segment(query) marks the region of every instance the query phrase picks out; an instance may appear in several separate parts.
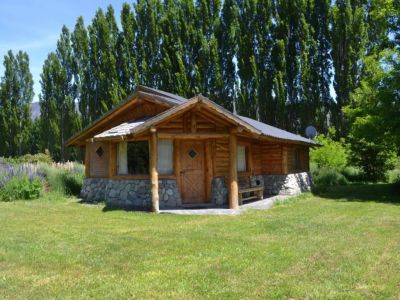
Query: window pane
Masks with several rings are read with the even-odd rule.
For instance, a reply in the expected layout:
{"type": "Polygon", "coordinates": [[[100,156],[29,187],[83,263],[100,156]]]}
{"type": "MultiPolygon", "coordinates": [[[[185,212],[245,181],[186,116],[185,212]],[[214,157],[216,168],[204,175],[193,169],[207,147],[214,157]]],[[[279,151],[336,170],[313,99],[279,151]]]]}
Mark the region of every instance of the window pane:
{"type": "Polygon", "coordinates": [[[118,144],[118,174],[120,175],[124,175],[128,174],[127,159],[127,143],[125,142],[118,144]]]}
{"type": "Polygon", "coordinates": [[[173,144],[172,140],[159,140],[158,143],[158,154],[157,156],[158,160],[157,165],[158,171],[160,175],[171,175],[173,172],[173,144]]]}
{"type": "Polygon", "coordinates": [[[247,171],[246,160],[246,147],[241,145],[238,145],[237,148],[237,168],[238,172],[243,172],[247,171]]]}
{"type": "Polygon", "coordinates": [[[127,149],[128,173],[131,174],[149,175],[149,147],[147,141],[141,141],[139,142],[131,142],[127,143],[127,149]]]}

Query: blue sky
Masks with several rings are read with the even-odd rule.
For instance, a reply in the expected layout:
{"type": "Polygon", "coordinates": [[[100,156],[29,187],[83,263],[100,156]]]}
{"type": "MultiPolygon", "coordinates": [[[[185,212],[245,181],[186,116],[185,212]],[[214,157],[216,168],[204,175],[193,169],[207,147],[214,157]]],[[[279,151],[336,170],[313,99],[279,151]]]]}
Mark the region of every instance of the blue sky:
{"type": "Polygon", "coordinates": [[[114,0],[37,0],[0,0],[0,76],[4,76],[3,58],[9,49],[15,51],[22,50],[27,52],[30,58],[30,68],[33,75],[35,84],[34,88],[35,92],[35,96],[34,101],[38,101],[38,96],[40,92],[40,75],[43,63],[49,52],[54,51],[61,29],[64,24],[72,31],[78,16],[83,16],[86,26],[90,23],[98,8],[106,9],[109,4],[112,4],[116,13],[116,17],[118,21],[123,2],[133,3],[132,1],[114,0]]]}

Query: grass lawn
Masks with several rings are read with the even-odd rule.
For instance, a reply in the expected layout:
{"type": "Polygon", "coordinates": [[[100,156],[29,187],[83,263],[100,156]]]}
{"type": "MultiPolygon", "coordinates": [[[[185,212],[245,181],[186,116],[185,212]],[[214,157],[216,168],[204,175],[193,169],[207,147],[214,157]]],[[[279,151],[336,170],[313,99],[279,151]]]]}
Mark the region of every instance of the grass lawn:
{"type": "Polygon", "coordinates": [[[367,298],[400,299],[400,196],[388,196],[389,185],[343,186],[331,191],[322,198],[308,194],[289,200],[266,211],[252,211],[239,216],[199,216],[155,215],[141,212],[103,211],[103,205],[81,205],[74,199],[42,199],[31,201],[0,203],[0,299],[91,298],[173,298],[180,299],[225,298],[322,299],[363,299],[367,298]]]}

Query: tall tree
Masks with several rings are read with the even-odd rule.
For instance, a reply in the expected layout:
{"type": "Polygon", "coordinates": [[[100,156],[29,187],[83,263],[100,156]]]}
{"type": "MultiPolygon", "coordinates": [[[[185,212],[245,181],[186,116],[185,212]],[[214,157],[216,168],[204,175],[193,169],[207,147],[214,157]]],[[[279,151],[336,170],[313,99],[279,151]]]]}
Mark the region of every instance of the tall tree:
{"type": "Polygon", "coordinates": [[[136,49],[137,63],[139,75],[139,83],[151,86],[157,88],[160,83],[159,72],[160,60],[161,29],[159,20],[162,20],[162,5],[160,0],[139,0],[134,6],[137,25],[136,42],[136,49]]]}
{"type": "Polygon", "coordinates": [[[63,79],[62,76],[62,67],[57,56],[53,51],[48,56],[44,63],[41,75],[41,93],[39,96],[40,109],[41,113],[40,118],[41,145],[43,150],[48,150],[54,159],[59,160],[61,155],[61,148],[59,136],[60,136],[60,128],[59,124],[60,116],[60,111],[57,102],[61,94],[61,87],[63,79]]]}
{"type": "Polygon", "coordinates": [[[134,14],[131,10],[130,4],[124,3],[122,8],[121,15],[121,19],[122,31],[118,33],[117,49],[116,53],[117,65],[117,70],[119,81],[124,97],[132,92],[136,86],[138,79],[138,71],[136,63],[136,53],[135,42],[137,26],[134,14]]]}
{"type": "Polygon", "coordinates": [[[89,112],[92,119],[96,119],[122,101],[123,97],[123,92],[119,84],[117,70],[116,49],[116,45],[118,34],[118,28],[116,23],[112,6],[109,6],[105,15],[102,9],[99,9],[96,14],[89,28],[90,61],[93,87],[93,94],[89,103],[89,112]]]}
{"type": "Polygon", "coordinates": [[[189,81],[187,77],[186,65],[184,63],[184,49],[181,41],[180,28],[181,24],[179,19],[177,6],[179,1],[169,0],[164,1],[163,16],[161,22],[162,26],[160,52],[160,66],[162,71],[160,73],[160,88],[166,90],[182,95],[188,95],[190,90],[189,81]]]}
{"type": "Polygon", "coordinates": [[[57,47],[56,54],[61,67],[60,95],[57,98],[57,105],[60,111],[59,115],[60,117],[60,124],[59,122],[60,132],[59,140],[61,151],[61,160],[63,161],[70,156],[72,150],[70,148],[67,156],[65,152],[64,141],[80,128],[79,119],[75,107],[75,103],[77,95],[77,86],[74,80],[74,62],[73,58],[70,33],[67,27],[63,26],[61,35],[57,43],[57,47]]]}
{"type": "Polygon", "coordinates": [[[307,7],[307,21],[310,25],[310,47],[308,55],[310,70],[307,80],[303,82],[305,97],[305,104],[303,107],[303,129],[308,125],[312,125],[316,126],[319,132],[327,132],[329,125],[329,118],[332,112],[333,101],[330,93],[331,75],[331,58],[330,53],[331,45],[329,33],[329,20],[330,0],[316,0],[312,1],[308,0],[307,7]]]}
{"type": "Polygon", "coordinates": [[[246,0],[244,1],[238,1],[239,11],[239,16],[240,32],[238,42],[239,48],[237,57],[238,73],[240,80],[240,89],[238,105],[238,112],[260,120],[259,99],[259,83],[257,57],[258,48],[255,30],[249,30],[249,28],[256,28],[256,14],[257,10],[256,1],[252,0],[246,0]]]}
{"type": "Polygon", "coordinates": [[[91,100],[94,94],[93,76],[90,61],[90,53],[88,33],[84,24],[83,18],[79,17],[78,19],[71,37],[73,53],[75,82],[77,86],[77,95],[79,111],[81,116],[81,121],[83,128],[90,124],[93,120],[90,108],[91,100]]]}
{"type": "Polygon", "coordinates": [[[1,138],[4,143],[0,149],[0,155],[9,156],[21,155],[30,152],[30,138],[31,118],[30,105],[33,99],[34,94],[33,89],[33,79],[29,67],[29,58],[26,52],[19,51],[15,57],[11,49],[4,58],[4,75],[0,83],[1,87],[0,104],[1,109],[0,120],[0,126],[1,138]]]}
{"type": "Polygon", "coordinates": [[[75,153],[72,149],[65,150],[64,143],[67,138],[73,135],[80,127],[79,119],[75,107],[75,102],[77,95],[77,86],[74,77],[74,62],[71,43],[71,36],[68,28],[64,26],[57,44],[56,53],[50,53],[44,65],[41,79],[42,89],[42,93],[40,97],[41,115],[41,123],[43,146],[50,151],[51,155],[57,160],[65,161],[66,159],[75,158],[75,153]]]}
{"type": "Polygon", "coordinates": [[[333,84],[336,94],[336,107],[333,114],[334,124],[337,129],[339,136],[344,136],[348,130],[348,124],[342,111],[342,108],[350,103],[350,94],[358,86],[362,69],[361,63],[364,55],[367,41],[367,35],[365,23],[365,7],[355,1],[345,0],[337,0],[334,5],[331,11],[332,27],[332,58],[334,70],[334,80],[333,84]]]}
{"type": "Polygon", "coordinates": [[[238,83],[236,66],[235,62],[237,58],[238,48],[239,22],[238,18],[239,10],[236,0],[228,0],[224,1],[221,13],[221,22],[218,31],[219,54],[220,62],[223,84],[223,88],[221,92],[221,101],[224,106],[230,110],[232,110],[234,105],[236,106],[237,96],[237,87],[238,83]]]}

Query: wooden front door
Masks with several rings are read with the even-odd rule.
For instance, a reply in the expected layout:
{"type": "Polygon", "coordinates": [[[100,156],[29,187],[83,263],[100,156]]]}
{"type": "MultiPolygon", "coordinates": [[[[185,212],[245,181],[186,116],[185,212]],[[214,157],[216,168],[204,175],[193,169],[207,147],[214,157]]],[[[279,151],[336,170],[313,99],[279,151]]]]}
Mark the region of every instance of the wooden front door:
{"type": "Polygon", "coordinates": [[[180,173],[181,181],[181,189],[182,203],[185,204],[202,203],[206,202],[205,191],[205,172],[204,168],[205,162],[204,143],[203,141],[189,140],[185,140],[181,142],[181,161],[180,165],[181,169],[180,173]]]}

